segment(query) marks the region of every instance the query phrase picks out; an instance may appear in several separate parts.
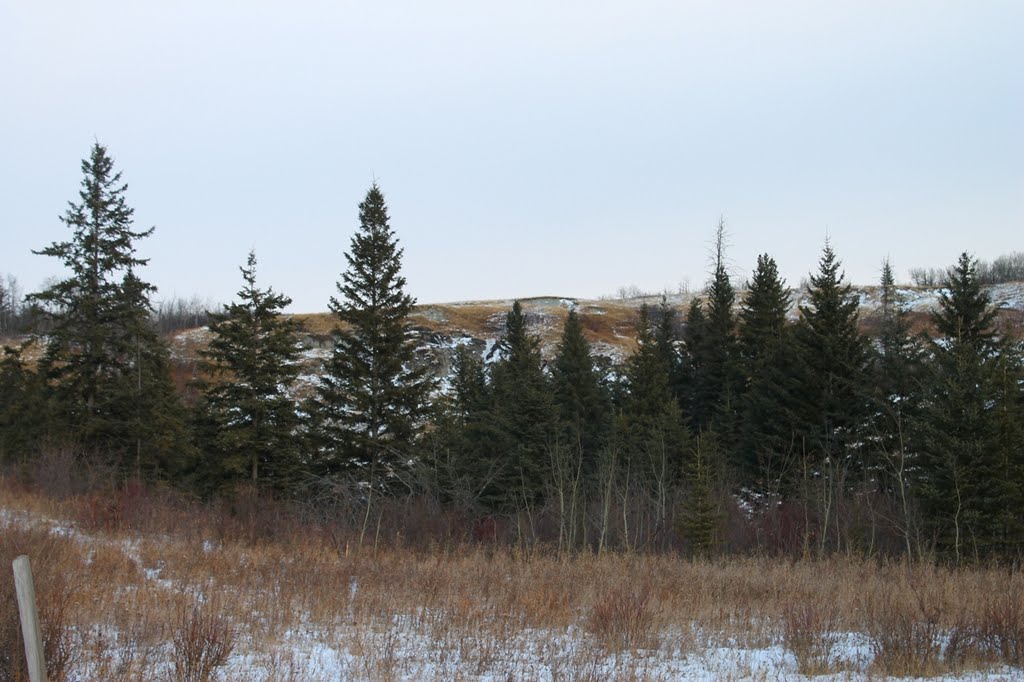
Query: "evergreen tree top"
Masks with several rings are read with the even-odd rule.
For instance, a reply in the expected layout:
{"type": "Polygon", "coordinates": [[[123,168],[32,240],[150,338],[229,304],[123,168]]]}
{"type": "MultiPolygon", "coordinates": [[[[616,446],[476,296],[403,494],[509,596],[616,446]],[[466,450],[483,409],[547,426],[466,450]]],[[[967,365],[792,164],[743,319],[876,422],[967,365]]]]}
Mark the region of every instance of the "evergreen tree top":
{"type": "Polygon", "coordinates": [[[841,262],[837,257],[827,239],[819,263],[818,274],[811,274],[806,291],[811,307],[801,305],[802,318],[806,320],[830,320],[839,319],[856,321],[858,314],[858,298],[852,294],[852,285],[845,282],[845,273],[841,271],[841,262]]]}
{"type": "Polygon", "coordinates": [[[405,293],[406,279],[401,274],[401,265],[404,252],[398,245],[397,239],[389,224],[389,218],[384,196],[375,182],[359,205],[359,226],[350,243],[350,249],[345,255],[348,266],[337,286],[342,299],[330,298],[330,309],[344,321],[358,325],[368,315],[375,318],[381,312],[394,319],[404,319],[415,304],[415,298],[405,293]]]}
{"type": "Polygon", "coordinates": [[[779,275],[776,261],[766,253],[758,256],[756,268],[747,286],[747,293],[741,305],[740,319],[747,325],[759,320],[768,323],[783,323],[790,306],[790,297],[784,281],[779,275]]]}
{"type": "MultiPolygon", "coordinates": [[[[126,184],[121,183],[121,172],[114,172],[114,164],[105,147],[96,142],[91,149],[89,157],[81,162],[83,177],[79,193],[80,203],[70,202],[65,214],[58,219],[73,231],[70,240],[52,243],[34,254],[59,258],[72,275],[38,293],[31,294],[26,300],[47,303],[52,307],[73,310],[82,305],[96,307],[101,299],[115,300],[121,296],[121,279],[128,273],[147,264],[148,260],[137,257],[134,240],[151,236],[155,228],[138,231],[132,231],[134,209],[125,202],[126,184]]],[[[136,288],[148,295],[157,289],[132,274],[136,288]]]]}
{"type": "Polygon", "coordinates": [[[740,315],[740,340],[743,354],[747,359],[766,355],[771,347],[781,340],[786,328],[786,318],[791,305],[790,295],[784,281],[780,278],[775,260],[767,254],[758,255],[757,266],[747,287],[747,292],[741,305],[740,315]]]}
{"type": "Polygon", "coordinates": [[[712,275],[706,290],[708,302],[707,321],[712,334],[720,338],[728,337],[733,333],[735,325],[735,316],[733,312],[733,308],[735,301],[735,290],[731,282],[725,259],[726,240],[727,236],[725,230],[724,219],[720,219],[716,232],[712,275]]]}
{"type": "Polygon", "coordinates": [[[257,259],[254,251],[250,251],[245,266],[239,267],[245,285],[237,292],[238,300],[224,306],[222,312],[211,312],[209,327],[214,336],[204,354],[208,361],[206,366],[209,371],[231,370],[238,379],[250,385],[265,385],[273,392],[278,385],[289,383],[298,373],[298,366],[294,363],[299,351],[294,320],[281,316],[282,309],[291,303],[291,298],[275,292],[271,288],[261,289],[256,286],[257,259]]]}
{"type": "Polygon", "coordinates": [[[539,339],[529,334],[527,328],[526,318],[519,300],[516,300],[506,316],[505,332],[497,344],[504,361],[514,364],[531,363],[540,357],[539,339]]]}
{"type": "Polygon", "coordinates": [[[977,273],[977,261],[964,251],[960,256],[956,265],[950,268],[945,284],[945,289],[940,293],[938,310],[932,312],[932,319],[939,332],[953,343],[966,345],[979,350],[991,343],[995,333],[994,324],[997,313],[987,292],[982,289],[977,273]]]}

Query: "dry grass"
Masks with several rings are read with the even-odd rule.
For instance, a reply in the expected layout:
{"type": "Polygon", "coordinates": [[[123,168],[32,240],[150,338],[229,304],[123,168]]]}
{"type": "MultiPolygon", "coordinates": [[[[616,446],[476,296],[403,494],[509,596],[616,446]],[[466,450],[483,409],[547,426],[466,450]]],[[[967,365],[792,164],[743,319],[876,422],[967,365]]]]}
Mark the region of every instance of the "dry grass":
{"type": "MultiPolygon", "coordinates": [[[[293,527],[267,510],[236,515],[165,496],[129,491],[111,500],[117,511],[97,516],[91,498],[73,496],[60,500],[5,486],[0,493],[4,560],[28,552],[35,568],[53,679],[168,680],[471,679],[476,678],[662,679],[685,675],[715,647],[766,654],[771,676],[851,671],[863,676],[930,675],[1021,664],[1024,641],[1024,580],[1019,574],[996,568],[949,570],[927,566],[885,565],[854,559],[794,563],[774,559],[740,558],[717,561],[685,561],[673,556],[604,555],[563,558],[539,552],[528,556],[469,545],[445,552],[390,548],[359,552],[347,549],[326,526],[293,527]],[[859,660],[838,643],[859,636],[869,653],[859,660]],[[276,535],[257,529],[282,523],[276,535]]],[[[0,651],[10,672],[17,641],[7,622],[0,624],[0,651]]],[[[715,674],[723,679],[746,675],[742,662],[715,674]]]]}

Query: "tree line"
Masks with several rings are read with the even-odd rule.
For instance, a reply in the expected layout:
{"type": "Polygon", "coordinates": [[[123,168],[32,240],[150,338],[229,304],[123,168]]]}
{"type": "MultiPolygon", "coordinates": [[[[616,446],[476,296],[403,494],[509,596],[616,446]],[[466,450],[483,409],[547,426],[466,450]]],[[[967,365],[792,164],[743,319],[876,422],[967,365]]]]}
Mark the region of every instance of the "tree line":
{"type": "MultiPolygon", "coordinates": [[[[975,266],[976,276],[981,284],[991,285],[1024,280],[1024,252],[1013,252],[999,256],[992,261],[978,260],[975,266]]],[[[918,286],[939,286],[945,281],[947,273],[946,269],[917,267],[911,269],[909,274],[914,284],[918,286]]]]}
{"type": "Polygon", "coordinates": [[[520,302],[512,304],[491,362],[467,345],[457,348],[450,375],[441,383],[416,357],[400,248],[380,188],[374,183],[358,208],[359,224],[329,308],[338,321],[330,355],[310,396],[295,397],[301,349],[296,322],[282,313],[289,297],[259,285],[254,252],[240,269],[242,284],[235,301],[206,316],[211,337],[196,378],[184,392],[174,389],[168,345],[153,322],[152,285],[144,281],[136,244],[154,229],[136,230],[122,180],[105,148],[97,143],[82,164],[82,190],[61,218],[71,235],[36,252],[62,261],[69,275],[26,297],[42,315],[44,352],[37,362],[26,359],[29,346],[7,347],[0,365],[0,452],[8,464],[24,464],[49,447],[72,444],[83,457],[101,457],[124,476],[167,482],[210,498],[244,485],[349,518],[360,534],[379,534],[385,511],[415,498],[438,523],[458,521],[493,540],[557,546],[560,551],[683,551],[695,556],[754,551],[816,557],[841,552],[965,561],[1018,559],[1024,546],[1024,367],[1019,341],[1001,325],[980,280],[977,261],[966,253],[947,271],[929,334],[913,333],[888,261],[883,268],[874,334],[865,336],[855,295],[829,242],[796,304],[771,255],[761,255],[740,297],[728,276],[725,227],[719,223],[708,285],[683,314],[665,301],[638,310],[635,350],[619,365],[593,353],[578,312],[569,310],[554,357],[546,362],[520,302]]]}

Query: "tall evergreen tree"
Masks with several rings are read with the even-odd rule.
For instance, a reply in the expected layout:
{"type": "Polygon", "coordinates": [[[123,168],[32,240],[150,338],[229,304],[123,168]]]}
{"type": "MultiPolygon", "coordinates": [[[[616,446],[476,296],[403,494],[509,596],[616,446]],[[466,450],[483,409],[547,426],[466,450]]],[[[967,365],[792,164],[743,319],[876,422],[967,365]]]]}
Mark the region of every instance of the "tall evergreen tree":
{"type": "Polygon", "coordinates": [[[609,436],[611,410],[610,397],[595,366],[590,345],[584,335],[582,325],[576,310],[570,310],[565,321],[562,335],[552,367],[552,383],[554,403],[559,415],[561,438],[566,445],[579,451],[582,469],[587,478],[594,473],[598,453],[609,436]]]}
{"type": "Polygon", "coordinates": [[[995,339],[995,310],[977,278],[977,262],[965,253],[950,271],[932,320],[942,336],[932,345],[933,369],[923,403],[919,431],[921,453],[920,490],[931,532],[939,551],[959,561],[1019,551],[1021,536],[1020,518],[1022,454],[1013,429],[1019,434],[1022,399],[1020,359],[1008,342],[995,339]]]}
{"type": "Polygon", "coordinates": [[[492,413],[493,398],[491,388],[487,382],[486,368],[479,352],[467,345],[461,345],[456,348],[449,377],[450,391],[436,403],[441,413],[433,418],[434,428],[430,430],[432,463],[442,501],[456,503],[461,509],[496,508],[498,502],[492,481],[497,468],[493,455],[494,444],[502,437],[496,428],[492,413]]]}
{"type": "Polygon", "coordinates": [[[757,264],[741,306],[738,340],[742,373],[742,390],[738,408],[741,415],[735,461],[742,486],[764,493],[780,490],[781,480],[792,465],[794,397],[803,389],[794,370],[792,332],[787,316],[791,304],[789,292],[773,258],[765,254],[758,256],[757,264]]]}
{"type": "Polygon", "coordinates": [[[812,274],[806,293],[810,304],[800,306],[801,317],[795,329],[796,346],[807,383],[801,423],[804,451],[817,453],[817,457],[844,457],[854,428],[865,413],[863,382],[867,356],[867,344],[858,327],[858,299],[840,271],[841,263],[826,240],[817,275],[812,274]]]}
{"type": "Polygon", "coordinates": [[[342,325],[335,335],[333,352],[326,364],[313,408],[318,426],[317,460],[325,474],[349,473],[374,485],[396,483],[411,460],[413,445],[422,429],[432,383],[425,367],[415,359],[416,346],[408,319],[416,300],[405,291],[406,279],[401,273],[403,251],[391,227],[384,196],[374,183],[359,206],[359,226],[346,257],[348,266],[336,288],[341,298],[331,297],[330,308],[342,325]]]}
{"type": "Polygon", "coordinates": [[[775,260],[767,254],[758,255],[756,268],[747,286],[747,292],[741,305],[738,340],[745,379],[748,382],[767,365],[776,347],[781,343],[787,327],[786,317],[791,306],[789,292],[784,281],[779,275],[775,260]]]}
{"type": "Polygon", "coordinates": [[[912,473],[917,466],[912,426],[918,416],[923,365],[923,349],[918,338],[911,335],[907,314],[903,307],[889,260],[885,259],[880,280],[877,341],[871,355],[869,395],[870,413],[863,426],[866,476],[876,481],[881,490],[893,500],[899,512],[899,518],[895,521],[903,538],[905,552],[911,557],[918,535],[913,512],[912,473]]]}
{"type": "Polygon", "coordinates": [[[840,271],[841,263],[826,240],[817,275],[812,275],[807,290],[808,305],[800,305],[801,317],[794,330],[796,346],[796,372],[803,384],[802,391],[792,395],[796,400],[796,443],[798,447],[800,496],[809,524],[804,528],[804,553],[812,551],[811,540],[815,541],[817,554],[821,555],[830,547],[838,548],[845,537],[839,530],[839,507],[846,493],[851,475],[863,471],[861,454],[857,445],[860,425],[868,412],[865,383],[867,360],[867,344],[858,327],[858,299],[840,271]]]}
{"type": "Polygon", "coordinates": [[[493,419],[501,434],[500,447],[496,453],[500,459],[495,484],[506,506],[531,505],[541,500],[550,474],[549,450],[554,445],[556,421],[550,386],[544,372],[538,338],[528,332],[526,318],[519,300],[514,302],[506,317],[505,331],[498,344],[500,359],[491,366],[491,379],[494,395],[493,419]]]}
{"type": "Polygon", "coordinates": [[[685,354],[680,337],[679,324],[677,310],[668,303],[667,299],[664,295],[661,302],[656,311],[648,311],[655,316],[655,343],[665,365],[668,369],[668,378],[672,393],[682,409],[686,402],[687,398],[685,354]]]}
{"type": "Polygon", "coordinates": [[[696,428],[692,415],[699,413],[711,402],[712,398],[709,392],[709,384],[706,378],[707,371],[707,320],[702,299],[695,296],[688,307],[684,331],[681,357],[682,397],[680,401],[683,411],[688,417],[688,423],[696,428]]]}
{"type": "Polygon", "coordinates": [[[282,315],[283,309],[291,303],[291,299],[268,288],[260,290],[256,283],[256,255],[250,250],[245,266],[240,268],[244,284],[237,294],[238,301],[225,306],[220,313],[209,313],[212,338],[204,354],[204,371],[214,379],[206,383],[199,422],[207,427],[206,455],[212,459],[205,468],[213,483],[247,480],[256,486],[289,492],[294,490],[300,475],[300,449],[296,432],[298,426],[297,405],[289,393],[299,370],[297,362],[300,349],[294,321],[282,315]]]}
{"type": "Polygon", "coordinates": [[[624,452],[623,485],[628,489],[631,485],[645,491],[653,504],[655,531],[659,533],[666,531],[670,518],[670,493],[682,479],[686,466],[686,454],[689,449],[689,436],[680,407],[672,392],[665,357],[657,342],[657,328],[651,319],[647,304],[641,307],[637,330],[637,348],[626,363],[626,393],[619,433],[624,452]]]}
{"type": "Polygon", "coordinates": [[[701,335],[701,343],[693,345],[690,352],[695,368],[699,368],[693,377],[695,399],[688,416],[695,430],[702,431],[711,428],[713,420],[717,420],[719,435],[728,440],[737,424],[735,400],[740,380],[736,334],[735,291],[730,279],[725,254],[727,243],[724,220],[720,220],[716,230],[711,277],[705,291],[707,309],[704,316],[704,329],[701,335]]]}
{"type": "Polygon", "coordinates": [[[977,273],[978,262],[965,252],[961,254],[956,265],[949,270],[940,295],[939,308],[932,315],[932,320],[940,336],[944,337],[952,347],[967,347],[981,353],[990,353],[994,348],[996,310],[991,304],[991,299],[981,286],[977,273]]]}
{"type": "Polygon", "coordinates": [[[136,272],[148,262],[136,255],[136,241],[152,235],[154,228],[133,231],[133,210],[125,202],[126,187],[105,148],[97,142],[82,164],[83,177],[79,203],[71,202],[61,221],[73,231],[70,240],[52,244],[36,254],[58,258],[70,275],[28,298],[43,313],[48,327],[47,346],[41,366],[53,391],[56,419],[68,438],[87,447],[112,453],[121,465],[151,475],[176,467],[185,427],[171,387],[166,347],[150,326],[150,297],[156,288],[140,279],[136,272]]]}
{"type": "Polygon", "coordinates": [[[595,497],[599,464],[608,451],[612,422],[611,395],[594,362],[591,347],[584,335],[582,323],[576,311],[571,309],[566,318],[551,373],[554,405],[558,416],[558,437],[551,456],[553,488],[560,514],[559,547],[576,546],[586,501],[595,497]]]}

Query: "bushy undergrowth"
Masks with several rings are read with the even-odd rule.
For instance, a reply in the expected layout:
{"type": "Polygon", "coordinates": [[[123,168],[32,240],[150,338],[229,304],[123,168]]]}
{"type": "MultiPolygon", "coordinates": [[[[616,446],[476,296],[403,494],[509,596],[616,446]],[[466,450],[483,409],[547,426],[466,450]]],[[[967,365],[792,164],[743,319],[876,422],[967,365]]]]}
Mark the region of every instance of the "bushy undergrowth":
{"type": "MultiPolygon", "coordinates": [[[[682,660],[713,647],[779,648],[791,652],[798,673],[812,675],[859,669],[872,676],[931,675],[1020,664],[1024,639],[1024,580],[1016,571],[998,567],[946,569],[925,564],[888,564],[851,557],[805,562],[753,557],[691,561],[675,555],[593,554],[563,555],[537,547],[527,552],[464,540],[430,548],[383,530],[375,545],[357,546],[344,526],[246,491],[214,503],[202,503],[160,488],[124,483],[106,494],[45,495],[5,479],[0,491],[5,522],[0,539],[0,559],[29,553],[35,572],[51,679],[288,680],[337,679],[338,670],[315,670],[294,643],[296,632],[350,657],[344,678],[409,679],[427,669],[443,677],[527,677],[523,656],[539,657],[547,668],[579,679],[658,678],[645,661],[682,660]],[[865,642],[871,658],[855,661],[839,642],[852,636],[865,642]]],[[[16,613],[8,608],[0,625],[0,679],[20,679],[22,653],[16,613]]],[[[13,582],[0,580],[1,597],[13,604],[13,582]]]]}

